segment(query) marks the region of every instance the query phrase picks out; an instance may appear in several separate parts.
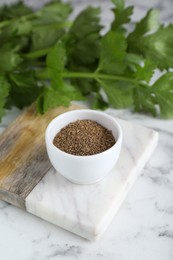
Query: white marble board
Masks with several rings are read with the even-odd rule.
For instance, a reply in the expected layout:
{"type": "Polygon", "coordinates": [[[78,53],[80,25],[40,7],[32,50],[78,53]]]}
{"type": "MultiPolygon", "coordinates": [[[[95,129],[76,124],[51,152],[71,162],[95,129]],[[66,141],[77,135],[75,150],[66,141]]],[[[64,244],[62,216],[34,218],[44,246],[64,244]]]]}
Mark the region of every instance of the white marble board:
{"type": "Polygon", "coordinates": [[[89,185],[79,185],[71,183],[52,168],[47,173],[43,179],[39,182],[26,199],[26,210],[35,215],[67,230],[90,240],[95,240],[100,238],[103,234],[118,210],[133,184],[139,175],[142,169],[150,157],[158,142],[158,133],[151,129],[122,120],[117,119],[121,126],[123,131],[123,144],[119,160],[114,168],[105,179],[95,184],[89,185]]]}

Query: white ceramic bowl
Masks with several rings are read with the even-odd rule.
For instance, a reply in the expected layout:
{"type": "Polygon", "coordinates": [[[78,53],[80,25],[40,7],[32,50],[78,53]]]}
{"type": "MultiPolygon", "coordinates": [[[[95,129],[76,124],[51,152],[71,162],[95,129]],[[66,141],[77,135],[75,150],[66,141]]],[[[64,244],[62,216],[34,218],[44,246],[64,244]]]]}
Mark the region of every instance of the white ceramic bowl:
{"type": "Polygon", "coordinates": [[[102,112],[91,110],[76,110],[68,112],[62,114],[51,121],[46,130],[45,139],[46,137],[46,145],[49,158],[52,164],[57,171],[66,178],[75,183],[80,184],[89,184],[94,183],[102,179],[109,173],[116,163],[120,153],[122,141],[122,132],[121,128],[114,118],[102,112]],[[94,155],[84,156],[78,156],[69,154],[60,150],[53,144],[53,140],[57,133],[68,124],[77,120],[82,120],[87,119],[95,121],[111,131],[116,141],[116,142],[112,147],[105,151],[94,155]]]}

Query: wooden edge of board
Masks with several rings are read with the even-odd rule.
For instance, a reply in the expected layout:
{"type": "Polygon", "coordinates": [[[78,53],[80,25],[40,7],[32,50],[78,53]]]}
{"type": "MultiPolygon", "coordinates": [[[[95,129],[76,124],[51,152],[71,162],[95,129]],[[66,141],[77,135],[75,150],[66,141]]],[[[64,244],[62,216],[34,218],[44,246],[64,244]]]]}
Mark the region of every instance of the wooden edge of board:
{"type": "MultiPolygon", "coordinates": [[[[45,175],[47,171],[43,172],[36,169],[33,173],[31,166],[29,171],[29,166],[25,167],[22,167],[23,163],[29,164],[27,159],[31,157],[26,149],[22,150],[23,146],[31,148],[31,152],[34,152],[30,145],[30,138],[34,144],[34,140],[37,140],[36,149],[38,149],[38,143],[42,142],[44,138],[44,133],[47,126],[52,119],[57,116],[65,112],[80,109],[86,109],[86,107],[74,104],[73,104],[68,107],[58,107],[50,110],[43,115],[37,114],[35,104],[33,104],[29,107],[10,124],[2,134],[0,134],[0,167],[1,171],[0,172],[0,199],[5,201],[18,207],[25,209],[25,198],[45,175]],[[22,159],[24,151],[24,158],[26,159],[24,163],[22,159]],[[39,174],[40,178],[36,178],[35,174],[39,174]],[[22,187],[24,189],[19,191],[18,187],[22,187]],[[33,182],[31,186],[31,179],[33,175],[33,182]],[[39,127],[34,128],[38,123],[39,127]],[[31,173],[29,177],[28,176],[29,172],[31,173]],[[23,168],[23,172],[21,172],[23,168]]],[[[39,160],[37,154],[33,154],[33,160],[35,161],[39,160]]],[[[43,160],[39,162],[43,164],[43,160]]]]}

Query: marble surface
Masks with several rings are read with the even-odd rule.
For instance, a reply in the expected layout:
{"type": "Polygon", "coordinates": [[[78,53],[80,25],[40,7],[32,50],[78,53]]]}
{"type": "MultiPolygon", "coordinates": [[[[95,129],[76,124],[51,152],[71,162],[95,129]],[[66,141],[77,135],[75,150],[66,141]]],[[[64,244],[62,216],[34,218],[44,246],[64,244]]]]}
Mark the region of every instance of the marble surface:
{"type": "Polygon", "coordinates": [[[102,236],[112,220],[141,171],[153,152],[158,142],[158,134],[157,132],[127,121],[117,119],[117,121],[121,126],[123,134],[123,141],[119,159],[117,163],[110,173],[101,181],[92,185],[80,185],[74,184],[67,180],[52,168],[48,172],[45,176],[35,187],[32,191],[26,198],[26,210],[31,213],[78,235],[91,240],[97,240],[102,236]]]}
{"type": "MultiPolygon", "coordinates": [[[[0,201],[0,259],[5,260],[48,260],[46,259],[60,260],[64,259],[69,260],[77,259],[82,260],[110,260],[114,259],[121,260],[132,260],[136,259],[145,260],[173,260],[173,158],[172,154],[173,148],[173,120],[165,120],[155,119],[150,117],[132,113],[128,110],[108,110],[108,113],[123,119],[138,123],[153,128],[159,132],[159,143],[157,148],[152,157],[135,184],[102,239],[96,242],[90,242],[54,226],[54,225],[29,214],[4,202],[0,201]]],[[[173,11],[173,0],[147,0],[143,1],[135,0],[128,0],[127,4],[135,4],[136,10],[132,20],[134,21],[143,16],[148,8],[155,7],[161,9],[161,20],[166,23],[173,20],[172,9],[173,11]]],[[[99,3],[103,6],[104,12],[103,20],[106,22],[110,19],[110,13],[107,12],[109,0],[92,1],[72,0],[76,6],[76,12],[87,3],[99,3]]],[[[0,126],[2,132],[7,126],[21,111],[15,110],[8,112],[0,126]]],[[[40,3],[40,0],[26,0],[27,3],[40,3]]],[[[0,3],[8,1],[0,0],[0,3]]]]}

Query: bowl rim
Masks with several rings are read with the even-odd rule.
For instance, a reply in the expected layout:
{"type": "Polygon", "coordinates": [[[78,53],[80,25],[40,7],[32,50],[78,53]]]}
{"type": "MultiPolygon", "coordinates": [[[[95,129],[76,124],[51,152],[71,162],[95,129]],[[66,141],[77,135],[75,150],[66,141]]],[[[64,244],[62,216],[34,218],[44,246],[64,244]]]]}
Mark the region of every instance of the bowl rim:
{"type": "Polygon", "coordinates": [[[68,111],[61,114],[52,119],[48,125],[45,132],[46,145],[49,145],[50,148],[54,150],[56,150],[64,155],[64,156],[82,160],[83,159],[89,159],[96,158],[107,153],[112,151],[113,150],[119,145],[121,145],[122,137],[123,139],[123,134],[122,129],[120,125],[115,118],[101,111],[99,111],[88,109],[78,109],[76,110],[68,111]],[[87,113],[98,114],[107,118],[115,125],[118,131],[118,138],[113,146],[102,152],[96,154],[90,155],[83,155],[85,156],[71,154],[63,151],[54,145],[51,139],[49,134],[52,126],[58,118],[59,120],[67,115],[74,114],[76,113],[87,113]]]}

